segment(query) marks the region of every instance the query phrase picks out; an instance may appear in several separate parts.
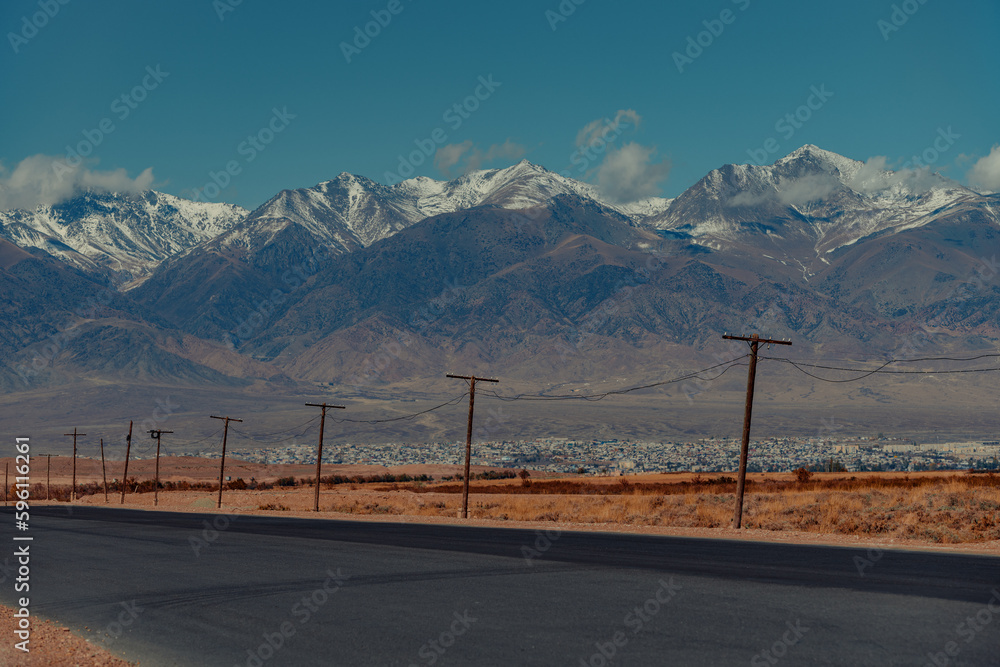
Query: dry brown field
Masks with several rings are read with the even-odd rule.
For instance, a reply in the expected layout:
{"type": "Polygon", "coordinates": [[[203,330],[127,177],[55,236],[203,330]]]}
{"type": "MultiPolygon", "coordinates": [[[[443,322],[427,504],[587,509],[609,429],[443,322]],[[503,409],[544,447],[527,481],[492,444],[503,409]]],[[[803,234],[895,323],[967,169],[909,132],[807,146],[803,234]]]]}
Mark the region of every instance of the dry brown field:
{"type": "MultiPolygon", "coordinates": [[[[815,473],[805,482],[792,473],[750,473],[748,477],[742,531],[731,530],[736,485],[733,473],[666,473],[633,475],[625,477],[545,476],[535,473],[528,479],[472,480],[470,494],[470,520],[495,525],[557,525],[561,527],[656,532],[696,531],[699,535],[729,537],[733,535],[802,540],[848,538],[902,545],[974,545],[1000,554],[1000,475],[961,471],[936,471],[908,473],[815,473]]],[[[461,481],[439,481],[442,476],[459,474],[460,466],[403,466],[397,467],[324,465],[322,475],[357,481],[322,485],[319,517],[389,519],[412,521],[456,521],[461,509],[461,481]],[[434,482],[359,482],[366,477],[388,474],[433,475],[434,482]]],[[[312,465],[265,465],[227,459],[226,477],[273,485],[281,478],[294,477],[296,485],[257,489],[224,488],[223,511],[315,516],[312,465]]],[[[160,463],[161,484],[156,508],[185,511],[217,511],[219,460],[164,456],[160,463]]],[[[153,509],[153,460],[131,461],[125,506],[153,509]]],[[[77,459],[78,504],[105,505],[99,460],[77,459]]],[[[68,502],[73,463],[67,456],[51,460],[51,502],[68,502]]],[[[33,503],[45,502],[46,460],[32,460],[33,503]]],[[[121,477],[122,461],[108,462],[108,481],[121,477]]],[[[120,505],[120,487],[112,483],[109,504],[120,505]]],[[[474,474],[488,469],[474,465],[474,474]]],[[[1,469],[9,459],[0,459],[1,469]]]]}

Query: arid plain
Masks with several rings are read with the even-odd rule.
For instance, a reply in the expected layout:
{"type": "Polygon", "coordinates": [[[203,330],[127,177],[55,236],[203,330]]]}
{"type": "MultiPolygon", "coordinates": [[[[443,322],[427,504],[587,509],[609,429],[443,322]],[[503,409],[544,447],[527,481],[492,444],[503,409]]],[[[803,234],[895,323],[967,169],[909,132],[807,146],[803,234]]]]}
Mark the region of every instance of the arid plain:
{"type": "MultiPolygon", "coordinates": [[[[542,475],[536,472],[500,479],[476,479],[498,475],[502,471],[473,465],[467,521],[506,525],[649,532],[731,538],[905,546],[954,545],[1000,552],[1000,475],[965,471],[942,471],[907,473],[750,473],[748,477],[742,530],[731,529],[736,486],[735,473],[664,473],[611,477],[542,475]]],[[[461,522],[462,487],[460,466],[409,465],[396,467],[327,465],[323,466],[318,513],[313,511],[315,500],[315,465],[256,464],[227,458],[221,511],[218,506],[219,460],[188,457],[161,457],[159,490],[153,494],[154,460],[130,461],[124,507],[178,511],[241,513],[272,513],[296,517],[461,522]]],[[[121,506],[122,461],[106,463],[109,493],[106,501],[100,461],[77,459],[77,504],[121,506]]],[[[55,457],[48,472],[45,459],[33,460],[32,504],[49,502],[69,505],[73,461],[67,457],[55,457]],[[46,501],[46,472],[52,485],[46,501]]]]}

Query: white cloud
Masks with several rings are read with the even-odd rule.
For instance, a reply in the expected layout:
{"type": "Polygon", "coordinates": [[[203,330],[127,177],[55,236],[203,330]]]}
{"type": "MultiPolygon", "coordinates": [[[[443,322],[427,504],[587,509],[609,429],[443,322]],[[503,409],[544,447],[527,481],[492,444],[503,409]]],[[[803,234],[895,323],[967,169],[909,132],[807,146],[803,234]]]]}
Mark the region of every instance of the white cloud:
{"type": "Polygon", "coordinates": [[[110,171],[92,170],[81,165],[69,167],[64,159],[40,154],[23,159],[11,172],[0,165],[0,210],[21,209],[33,210],[38,206],[58,204],[86,190],[126,193],[149,190],[154,182],[152,168],[148,168],[135,178],[131,179],[123,168],[110,171]]]}
{"type": "Polygon", "coordinates": [[[672,166],[668,160],[657,163],[652,160],[657,149],[630,142],[618,149],[610,149],[597,171],[597,184],[602,193],[611,200],[626,203],[660,194],[659,183],[666,179],[672,166]]]}
{"type": "Polygon", "coordinates": [[[819,173],[797,178],[779,178],[774,189],[755,193],[744,191],[738,193],[727,201],[729,206],[754,206],[765,203],[777,203],[788,206],[801,206],[811,202],[823,199],[842,186],[840,182],[833,174],[819,173]]]}
{"type": "Polygon", "coordinates": [[[815,174],[796,179],[780,180],[777,195],[779,203],[791,206],[800,206],[810,202],[823,199],[842,186],[839,180],[831,174],[815,174]]]}
{"type": "Polygon", "coordinates": [[[944,179],[926,166],[915,169],[905,168],[895,171],[890,170],[885,156],[875,156],[868,159],[861,168],[847,183],[855,191],[867,194],[871,194],[900,187],[915,193],[924,193],[943,185],[944,179]]]}
{"type": "Polygon", "coordinates": [[[499,159],[514,160],[522,158],[527,151],[523,146],[508,139],[502,144],[493,144],[485,151],[475,146],[471,139],[459,144],[450,144],[442,147],[436,152],[434,161],[435,165],[446,177],[451,178],[453,174],[453,168],[461,164],[461,168],[456,170],[463,174],[480,169],[484,163],[499,159]]]}
{"type": "Polygon", "coordinates": [[[605,132],[610,129],[617,135],[620,134],[619,128],[628,129],[631,123],[632,128],[637,128],[641,121],[641,117],[632,109],[618,110],[613,119],[602,118],[592,121],[579,130],[574,144],[579,148],[589,147],[595,145],[598,139],[602,139],[605,132]]]}
{"type": "Polygon", "coordinates": [[[437,169],[447,176],[451,174],[451,169],[461,161],[462,155],[473,148],[473,143],[470,139],[466,141],[458,144],[450,144],[443,146],[437,150],[435,154],[434,163],[437,169]]]}
{"type": "Polygon", "coordinates": [[[967,176],[970,183],[975,186],[982,189],[996,192],[1000,191],[1000,143],[993,146],[989,154],[977,161],[969,172],[967,176]]]}

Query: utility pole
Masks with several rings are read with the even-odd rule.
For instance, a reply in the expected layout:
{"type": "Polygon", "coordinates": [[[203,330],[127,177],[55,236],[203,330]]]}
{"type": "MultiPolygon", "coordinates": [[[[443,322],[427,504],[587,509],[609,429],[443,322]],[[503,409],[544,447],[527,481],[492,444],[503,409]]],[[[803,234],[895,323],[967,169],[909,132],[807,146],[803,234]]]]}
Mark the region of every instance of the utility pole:
{"type": "Polygon", "coordinates": [[[127,444],[126,456],[123,475],[121,497],[120,504],[124,504],[125,496],[127,488],[127,473],[130,455],[130,450],[133,426],[133,422],[130,420],[129,432],[126,438],[127,444]]]}
{"type": "Polygon", "coordinates": [[[466,444],[465,470],[463,480],[463,496],[462,519],[468,518],[468,502],[471,452],[471,444],[473,424],[475,389],[476,382],[479,381],[498,383],[499,379],[483,378],[475,376],[464,376],[452,374],[446,374],[446,377],[458,379],[468,380],[470,384],[470,395],[466,444]]]}
{"type": "Polygon", "coordinates": [[[157,443],[154,480],[154,506],[158,506],[159,469],[160,439],[162,434],[166,433],[169,434],[173,431],[155,430],[156,429],[148,431],[152,438],[156,439],[157,443]]]}
{"type": "Polygon", "coordinates": [[[748,337],[742,336],[731,336],[727,334],[723,336],[724,339],[737,340],[749,342],[751,350],[751,357],[749,365],[746,400],[740,459],[736,496],[736,503],[733,522],[733,528],[741,529],[743,503],[750,431],[758,349],[760,343],[769,344],[792,345],[790,341],[767,339],[761,339],[757,333],[748,337]]]}
{"type": "Polygon", "coordinates": [[[229,422],[233,421],[242,423],[243,420],[229,417],[210,416],[213,418],[225,421],[220,469],[218,503],[217,507],[221,508],[222,495],[224,480],[224,472],[225,456],[227,439],[229,422]]]}
{"type": "Polygon", "coordinates": [[[102,465],[102,475],[104,487],[105,496],[106,504],[108,503],[108,486],[106,476],[106,471],[104,451],[103,444],[103,437],[100,440],[100,446],[102,465]]]}
{"type": "Polygon", "coordinates": [[[316,470],[316,482],[314,504],[314,511],[319,512],[320,481],[322,453],[325,423],[326,410],[329,408],[342,409],[346,409],[346,406],[333,405],[329,405],[325,403],[319,404],[306,403],[305,406],[318,407],[322,409],[317,455],[316,470]]]}
{"type": "Polygon", "coordinates": [[[86,434],[77,434],[77,428],[74,428],[74,432],[71,434],[64,434],[64,436],[73,436],[73,457],[72,480],[72,489],[71,502],[75,502],[76,498],[76,492],[77,488],[76,481],[76,466],[77,444],[77,436],[86,436],[86,434]]]}

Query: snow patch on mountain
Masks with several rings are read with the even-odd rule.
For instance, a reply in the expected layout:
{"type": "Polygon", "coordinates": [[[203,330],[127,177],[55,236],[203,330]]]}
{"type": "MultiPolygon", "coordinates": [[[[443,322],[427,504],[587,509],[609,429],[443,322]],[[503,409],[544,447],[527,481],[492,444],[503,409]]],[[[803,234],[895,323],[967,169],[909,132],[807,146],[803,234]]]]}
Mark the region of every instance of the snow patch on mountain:
{"type": "Polygon", "coordinates": [[[309,188],[283,191],[253,212],[243,222],[212,243],[227,247],[240,247],[250,252],[269,244],[288,224],[301,226],[318,240],[342,252],[368,246],[428,217],[484,205],[492,205],[515,210],[537,206],[559,195],[570,194],[589,198],[634,220],[639,220],[662,213],[668,207],[671,199],[651,198],[625,205],[603,202],[595,186],[564,177],[524,160],[508,168],[475,171],[450,181],[439,181],[425,177],[412,178],[391,186],[382,185],[364,177],[343,173],[334,179],[309,188]]]}
{"type": "Polygon", "coordinates": [[[196,202],[154,191],[130,194],[86,192],[59,204],[38,207],[32,211],[21,209],[0,212],[0,236],[22,247],[36,247],[78,268],[90,271],[100,268],[117,284],[124,284],[148,274],[160,261],[225,232],[247,214],[247,210],[229,204],[196,202]]]}
{"type": "Polygon", "coordinates": [[[893,171],[886,168],[885,158],[873,158],[863,163],[811,145],[804,145],[769,166],[746,165],[726,165],[714,170],[672,202],[665,212],[646,220],[655,229],[684,231],[707,247],[730,247],[746,243],[755,234],[764,233],[772,244],[795,243],[796,251],[803,242],[811,245],[813,254],[818,257],[877,233],[909,229],[927,224],[943,209],[982,197],[959,184],[926,169],[893,171]]]}

